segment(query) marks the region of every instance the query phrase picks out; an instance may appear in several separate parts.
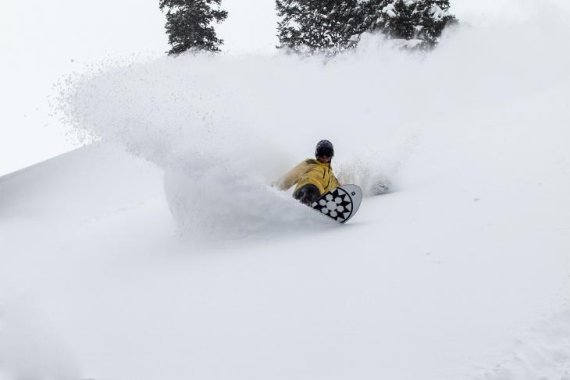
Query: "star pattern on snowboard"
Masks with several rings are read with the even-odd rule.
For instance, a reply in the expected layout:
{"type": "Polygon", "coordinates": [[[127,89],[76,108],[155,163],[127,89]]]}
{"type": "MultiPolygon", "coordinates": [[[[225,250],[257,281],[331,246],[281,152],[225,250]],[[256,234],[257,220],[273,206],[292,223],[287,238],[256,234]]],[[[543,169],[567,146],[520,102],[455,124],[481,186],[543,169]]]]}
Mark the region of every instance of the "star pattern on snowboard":
{"type": "Polygon", "coordinates": [[[347,220],[350,216],[352,212],[353,206],[352,198],[347,192],[340,188],[338,188],[326,194],[312,204],[313,208],[341,223],[347,220]]]}

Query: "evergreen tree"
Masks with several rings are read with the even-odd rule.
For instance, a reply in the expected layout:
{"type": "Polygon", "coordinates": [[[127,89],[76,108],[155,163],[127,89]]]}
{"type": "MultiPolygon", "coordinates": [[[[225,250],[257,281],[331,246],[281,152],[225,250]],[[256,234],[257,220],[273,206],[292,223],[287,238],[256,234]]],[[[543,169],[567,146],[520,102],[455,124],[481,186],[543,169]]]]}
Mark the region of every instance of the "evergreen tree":
{"type": "Polygon", "coordinates": [[[443,30],[448,26],[456,24],[457,20],[449,11],[450,5],[449,0],[424,0],[419,2],[416,8],[416,12],[420,14],[420,22],[421,28],[417,34],[417,38],[421,40],[426,46],[431,47],[435,46],[438,42],[443,30]]]}
{"type": "Polygon", "coordinates": [[[427,48],[435,46],[443,30],[448,25],[457,21],[449,12],[449,0],[276,0],[277,10],[280,20],[278,24],[279,48],[287,48],[297,51],[323,51],[332,54],[355,47],[358,43],[363,32],[381,32],[390,38],[410,41],[407,46],[427,48]]]}
{"type": "Polygon", "coordinates": [[[362,23],[359,4],[359,0],[276,0],[277,13],[280,18],[278,25],[279,48],[287,48],[297,51],[319,51],[333,54],[340,51],[356,46],[362,23]]]}
{"type": "Polygon", "coordinates": [[[456,22],[456,18],[449,13],[450,4],[448,0],[370,0],[367,5],[367,14],[365,18],[365,30],[372,32],[379,31],[391,38],[412,41],[414,44],[408,46],[416,46],[422,48],[428,48],[436,45],[445,27],[456,22]]]}
{"type": "Polygon", "coordinates": [[[215,30],[211,24],[214,22],[219,23],[227,18],[227,12],[220,8],[221,0],[160,0],[159,6],[161,10],[167,9],[166,17],[167,21],[165,27],[168,35],[169,43],[172,47],[168,54],[179,54],[188,50],[193,49],[216,52],[220,50],[219,45],[223,44],[223,40],[217,38],[215,30]]]}

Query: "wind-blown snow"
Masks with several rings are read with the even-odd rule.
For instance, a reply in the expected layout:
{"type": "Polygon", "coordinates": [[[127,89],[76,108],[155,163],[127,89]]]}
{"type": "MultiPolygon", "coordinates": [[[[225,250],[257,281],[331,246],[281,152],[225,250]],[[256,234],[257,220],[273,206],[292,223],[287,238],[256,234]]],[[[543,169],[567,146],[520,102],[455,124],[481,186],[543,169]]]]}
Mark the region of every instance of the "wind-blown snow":
{"type": "Polygon", "coordinates": [[[505,24],[463,26],[446,36],[436,51],[423,57],[395,51],[377,37],[369,36],[357,52],[331,61],[278,56],[271,57],[187,56],[112,68],[75,81],[75,88],[63,90],[67,120],[102,142],[0,180],[0,272],[0,365],[6,379],[39,378],[155,379],[176,378],[223,379],[565,379],[570,375],[569,232],[570,209],[566,197],[570,190],[569,128],[570,55],[562,48],[570,31],[567,12],[548,6],[537,6],[529,17],[505,24]],[[269,185],[288,168],[311,154],[315,142],[323,137],[334,141],[337,153],[333,164],[343,179],[367,186],[380,175],[391,181],[394,193],[365,198],[358,214],[347,226],[320,223],[312,213],[269,185]],[[49,352],[59,352],[60,362],[43,360],[49,352]]]}

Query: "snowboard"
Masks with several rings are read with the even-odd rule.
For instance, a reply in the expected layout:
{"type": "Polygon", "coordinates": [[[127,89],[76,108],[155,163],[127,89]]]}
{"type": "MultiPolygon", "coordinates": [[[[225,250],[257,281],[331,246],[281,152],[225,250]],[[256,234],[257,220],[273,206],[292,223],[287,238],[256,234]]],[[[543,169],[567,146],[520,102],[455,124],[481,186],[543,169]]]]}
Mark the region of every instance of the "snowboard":
{"type": "Polygon", "coordinates": [[[312,208],[332,219],[340,223],[345,223],[356,214],[360,206],[362,199],[362,189],[358,186],[353,184],[349,184],[338,187],[331,191],[324,194],[316,201],[311,206],[312,208]]]}

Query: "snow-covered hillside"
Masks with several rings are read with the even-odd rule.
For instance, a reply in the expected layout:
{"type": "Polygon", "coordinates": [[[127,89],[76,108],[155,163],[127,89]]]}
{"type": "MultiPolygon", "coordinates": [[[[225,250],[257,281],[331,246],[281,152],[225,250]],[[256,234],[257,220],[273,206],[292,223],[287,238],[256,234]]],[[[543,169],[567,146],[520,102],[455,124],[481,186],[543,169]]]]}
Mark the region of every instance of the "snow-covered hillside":
{"type": "Polygon", "coordinates": [[[0,380],[47,379],[155,380],[162,379],[411,379],[434,380],[479,379],[570,379],[570,208],[566,198],[570,190],[569,128],[570,55],[563,48],[570,31],[567,13],[555,7],[537,6],[531,15],[506,23],[462,27],[450,34],[430,56],[413,56],[395,51],[372,35],[356,53],[325,64],[320,60],[289,57],[183,57],[113,68],[74,81],[74,87],[62,89],[62,109],[81,132],[102,138],[100,142],[0,179],[0,380]],[[393,193],[364,199],[360,212],[345,226],[322,222],[317,215],[268,185],[285,170],[310,154],[317,139],[330,138],[339,153],[333,162],[341,177],[366,187],[373,178],[385,176],[393,183],[393,193]]]}

